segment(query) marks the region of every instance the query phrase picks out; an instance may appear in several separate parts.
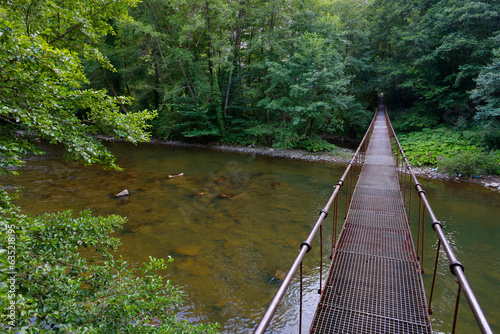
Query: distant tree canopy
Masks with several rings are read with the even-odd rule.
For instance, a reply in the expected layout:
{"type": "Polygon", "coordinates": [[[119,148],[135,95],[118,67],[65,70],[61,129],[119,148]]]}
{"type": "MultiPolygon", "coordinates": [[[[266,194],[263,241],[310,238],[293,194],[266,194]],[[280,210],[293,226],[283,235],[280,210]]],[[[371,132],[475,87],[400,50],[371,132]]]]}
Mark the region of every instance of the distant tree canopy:
{"type": "Polygon", "coordinates": [[[298,147],[303,140],[319,139],[318,134],[340,131],[360,136],[372,113],[366,111],[364,102],[356,101],[354,92],[355,66],[365,67],[366,57],[354,58],[360,52],[355,44],[364,41],[368,22],[359,20],[350,32],[353,19],[345,20],[338,14],[347,15],[351,9],[364,10],[361,2],[355,1],[294,0],[225,2],[218,0],[203,0],[175,3],[165,0],[148,0],[141,3],[130,12],[134,20],[116,20],[117,35],[109,38],[101,46],[101,50],[117,68],[116,74],[97,66],[87,68],[92,85],[134,97],[138,108],[158,109],[159,116],[154,123],[155,134],[167,138],[189,138],[194,137],[244,143],[276,144],[280,147],[298,147]]]}
{"type": "Polygon", "coordinates": [[[379,22],[371,32],[373,44],[374,60],[380,65],[379,76],[379,87],[387,92],[389,104],[396,110],[410,112],[433,119],[442,124],[453,124],[462,119],[472,123],[482,119],[474,117],[485,101],[479,98],[476,92],[471,99],[471,92],[483,85],[479,80],[480,73],[483,78],[494,57],[493,51],[500,46],[497,36],[500,32],[500,3],[496,1],[475,1],[443,0],[441,1],[374,1],[372,17],[373,22],[379,22]]]}
{"type": "MultiPolygon", "coordinates": [[[[158,109],[159,117],[152,123],[155,135],[174,139],[191,138],[246,143],[273,144],[278,147],[303,147],[305,141],[319,141],[319,136],[326,134],[361,136],[370,118],[378,92],[385,91],[390,110],[406,118],[404,132],[440,124],[451,125],[463,119],[471,126],[482,123],[487,118],[475,114],[489,103],[477,95],[494,60],[493,50],[499,48],[500,8],[497,1],[475,1],[445,0],[439,1],[365,0],[274,0],[270,1],[250,0],[231,2],[216,0],[199,0],[175,3],[167,0],[144,0],[130,11],[133,20],[116,19],[111,23],[118,33],[103,40],[98,48],[116,68],[116,73],[95,62],[85,67],[92,87],[107,88],[112,95],[119,94],[134,98],[134,109],[158,109]]],[[[490,136],[496,131],[491,126],[490,136]]]]}

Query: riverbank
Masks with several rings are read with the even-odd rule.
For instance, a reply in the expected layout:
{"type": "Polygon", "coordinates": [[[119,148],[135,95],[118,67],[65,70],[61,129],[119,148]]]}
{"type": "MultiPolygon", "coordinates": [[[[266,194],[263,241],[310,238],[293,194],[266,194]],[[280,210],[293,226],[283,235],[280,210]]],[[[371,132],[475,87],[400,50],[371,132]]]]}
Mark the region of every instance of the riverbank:
{"type": "MultiPolygon", "coordinates": [[[[225,144],[216,142],[207,144],[200,144],[169,140],[156,139],[152,139],[148,142],[152,144],[180,147],[193,147],[202,148],[247,154],[252,154],[279,158],[317,162],[326,162],[344,164],[348,164],[355,151],[350,149],[337,147],[333,152],[311,152],[301,149],[275,149],[270,147],[244,146],[225,144]]],[[[469,178],[454,177],[430,167],[413,167],[413,171],[417,177],[421,178],[443,180],[459,183],[473,183],[480,184],[489,189],[500,192],[500,176],[492,175],[469,178]]],[[[110,136],[96,136],[103,141],[115,141],[116,139],[110,136]]]]}

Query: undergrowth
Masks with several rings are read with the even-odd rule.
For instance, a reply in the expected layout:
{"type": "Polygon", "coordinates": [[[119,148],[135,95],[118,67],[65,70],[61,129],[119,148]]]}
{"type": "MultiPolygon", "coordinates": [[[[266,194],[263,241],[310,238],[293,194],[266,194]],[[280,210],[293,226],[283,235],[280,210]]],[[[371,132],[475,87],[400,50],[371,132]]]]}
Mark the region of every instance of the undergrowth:
{"type": "Polygon", "coordinates": [[[399,139],[404,150],[411,164],[418,166],[431,166],[436,167],[440,170],[451,175],[468,176],[486,174],[500,174],[500,151],[487,151],[480,143],[477,132],[469,131],[456,131],[444,128],[438,128],[436,129],[424,129],[419,132],[414,132],[400,135],[399,139]]]}

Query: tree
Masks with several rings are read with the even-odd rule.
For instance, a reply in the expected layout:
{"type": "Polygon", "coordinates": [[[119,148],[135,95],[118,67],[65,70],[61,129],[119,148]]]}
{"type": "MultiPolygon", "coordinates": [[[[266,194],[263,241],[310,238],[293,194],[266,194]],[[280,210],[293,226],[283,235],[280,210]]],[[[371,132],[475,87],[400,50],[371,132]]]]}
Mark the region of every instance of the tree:
{"type": "MultiPolygon", "coordinates": [[[[60,17],[62,30],[55,32],[56,28],[43,25],[38,21],[50,22],[56,14],[53,7],[46,11],[47,17],[30,18],[30,13],[34,11],[41,15],[39,11],[44,8],[23,8],[23,1],[18,1],[16,6],[1,9],[0,16],[1,31],[0,68],[2,68],[0,92],[0,98],[3,142],[10,155],[16,150],[23,154],[33,149],[28,140],[17,137],[16,132],[20,130],[33,132],[52,143],[61,143],[66,146],[70,158],[79,159],[87,164],[100,163],[107,167],[114,167],[114,159],[99,141],[90,136],[102,131],[133,142],[147,140],[147,134],[144,130],[147,121],[155,116],[155,112],[121,113],[118,106],[132,102],[128,97],[109,97],[105,90],[81,89],[82,84],[86,82],[78,52],[85,53],[92,49],[92,54],[88,56],[111,68],[109,64],[98,51],[82,44],[85,37],[78,37],[78,30],[93,31],[91,38],[97,38],[95,29],[100,28],[101,23],[93,13],[90,18],[98,22],[86,25],[78,23],[65,27],[64,17],[60,17]],[[56,47],[57,43],[64,46],[60,48],[56,47]],[[75,44],[68,44],[70,39],[75,44]]],[[[116,10],[117,6],[110,6],[107,11],[102,11],[104,21],[112,10],[116,10]]],[[[59,12],[73,18],[63,7],[59,12]]],[[[105,25],[101,33],[107,33],[110,27],[105,25]]],[[[79,2],[75,1],[74,11],[78,11],[79,2]]],[[[8,156],[7,152],[0,149],[3,156],[8,156]]],[[[44,2],[35,2],[40,6],[44,2]]]]}
{"type": "Polygon", "coordinates": [[[500,5],[494,1],[476,1],[442,0],[436,2],[424,0],[415,2],[399,1],[391,2],[378,0],[375,5],[381,5],[381,10],[374,6],[373,10],[379,13],[377,24],[381,23],[378,29],[374,30],[374,37],[378,39],[378,58],[388,64],[381,67],[382,79],[390,86],[398,87],[393,95],[399,100],[406,101],[400,105],[422,112],[431,112],[437,115],[440,121],[453,124],[461,116],[469,119],[476,113],[468,92],[474,88],[474,81],[483,66],[489,62],[493,46],[491,37],[500,29],[500,5]],[[382,21],[383,13],[389,13],[387,20],[382,21]],[[379,34],[386,37],[381,41],[379,34]]]}
{"type": "Polygon", "coordinates": [[[342,111],[348,108],[353,99],[347,95],[349,78],[345,76],[344,67],[339,51],[339,44],[316,35],[306,33],[296,40],[294,52],[289,59],[279,61],[269,62],[267,79],[271,82],[268,92],[273,92],[272,97],[266,97],[258,103],[263,107],[282,114],[282,121],[281,130],[278,134],[278,143],[292,149],[300,140],[305,140],[316,134],[319,129],[325,129],[329,127],[341,128],[343,124],[342,111]]]}
{"type": "MultiPolygon", "coordinates": [[[[487,143],[494,148],[500,148],[500,48],[496,48],[493,53],[492,61],[482,69],[476,81],[477,85],[475,89],[471,91],[471,97],[478,103],[477,107],[478,111],[475,116],[475,119],[480,122],[484,129],[484,136],[487,143]]],[[[500,35],[495,36],[496,45],[500,44],[500,35]]]]}
{"type": "MultiPolygon", "coordinates": [[[[128,268],[124,261],[114,259],[111,252],[118,244],[118,240],[107,236],[125,221],[118,216],[94,217],[88,211],[78,215],[68,212],[31,216],[21,213],[4,190],[0,189],[0,303],[2,330],[43,333],[48,331],[98,333],[107,332],[176,333],[185,332],[205,333],[214,331],[214,326],[195,326],[176,319],[175,310],[180,304],[180,292],[153,271],[165,269],[166,261],[152,259],[139,274],[137,269],[128,268]],[[99,261],[79,253],[85,247],[97,253],[99,261]]],[[[118,96],[108,96],[107,91],[81,87],[88,82],[83,70],[82,58],[95,61],[108,70],[114,70],[109,62],[93,45],[103,36],[113,31],[110,22],[117,14],[125,18],[127,7],[135,4],[135,0],[111,1],[19,1],[4,3],[0,7],[0,130],[2,134],[0,142],[0,172],[5,173],[22,164],[23,155],[41,153],[35,146],[34,136],[65,145],[69,158],[78,160],[85,164],[98,163],[107,168],[119,169],[113,157],[92,134],[107,134],[134,142],[148,140],[147,122],[155,116],[155,112],[147,111],[131,113],[122,107],[132,99],[118,96]]]]}
{"type": "MultiPolygon", "coordinates": [[[[173,138],[198,138],[232,140],[245,136],[252,137],[254,130],[262,127],[273,128],[285,111],[270,108],[259,100],[274,99],[279,93],[271,90],[272,83],[267,71],[270,63],[278,64],[283,60],[292,57],[304,34],[314,34],[326,40],[330,39],[339,54],[337,61],[350,64],[349,78],[355,79],[355,64],[364,63],[355,60],[356,46],[344,53],[345,45],[342,41],[348,29],[340,33],[341,19],[336,13],[340,3],[334,9],[329,1],[311,0],[305,3],[288,0],[228,2],[217,0],[205,0],[177,3],[161,0],[146,0],[131,11],[134,20],[117,22],[117,37],[109,40],[101,49],[115,61],[118,69],[116,83],[121,93],[134,96],[142,107],[153,107],[159,109],[159,117],[154,123],[157,136],[173,138]]],[[[365,122],[361,104],[350,103],[344,109],[343,121],[347,132],[356,133],[365,122]]],[[[100,86],[107,87],[98,69],[92,77],[101,80],[100,86]]],[[[359,31],[351,35],[352,44],[363,45],[357,41],[359,31]]],[[[305,136],[316,135],[317,127],[312,126],[305,136]]],[[[352,1],[355,8],[361,7],[361,2],[352,1]]],[[[350,95],[354,94],[354,79],[352,81],[350,95]]]]}

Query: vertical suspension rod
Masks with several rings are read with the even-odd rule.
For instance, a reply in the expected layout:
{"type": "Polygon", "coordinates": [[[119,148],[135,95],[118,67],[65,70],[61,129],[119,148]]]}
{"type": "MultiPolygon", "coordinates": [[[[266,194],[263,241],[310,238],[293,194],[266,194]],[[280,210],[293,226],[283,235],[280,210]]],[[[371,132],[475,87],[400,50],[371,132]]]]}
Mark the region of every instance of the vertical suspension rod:
{"type": "Polygon", "coordinates": [[[465,295],[477,323],[482,333],[493,334],[493,332],[483,311],[464,273],[464,267],[458,260],[443,230],[442,223],[438,220],[431,207],[422,186],[418,181],[397,137],[396,136],[391,123],[389,129],[395,139],[400,152],[402,153],[402,157],[410,173],[420,198],[422,201],[432,222],[432,227],[436,232],[449,261],[449,267],[452,274],[456,276],[461,289],[465,295]]]}
{"type": "Polygon", "coordinates": [[[359,154],[369,135],[373,131],[374,123],[375,125],[376,114],[375,113],[369,128],[365,134],[360,145],[352,158],[338,183],[334,186],[334,190],[325,207],[320,211],[320,215],[318,219],[306,240],[301,244],[299,252],[282,282],[257,326],[254,330],[253,334],[260,334],[264,333],[272,319],[278,307],[300,266],[306,254],[310,251],[313,240],[324,219],[325,219],[332,204],[337,197],[340,190],[344,183],[344,180],[348,179],[349,173],[353,167],[355,157],[359,154]]]}

